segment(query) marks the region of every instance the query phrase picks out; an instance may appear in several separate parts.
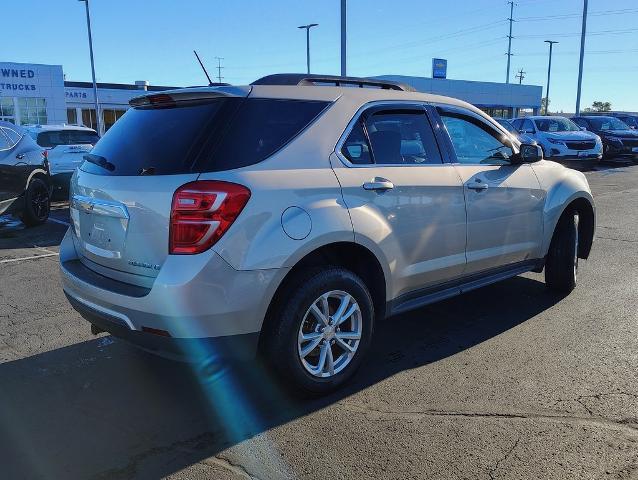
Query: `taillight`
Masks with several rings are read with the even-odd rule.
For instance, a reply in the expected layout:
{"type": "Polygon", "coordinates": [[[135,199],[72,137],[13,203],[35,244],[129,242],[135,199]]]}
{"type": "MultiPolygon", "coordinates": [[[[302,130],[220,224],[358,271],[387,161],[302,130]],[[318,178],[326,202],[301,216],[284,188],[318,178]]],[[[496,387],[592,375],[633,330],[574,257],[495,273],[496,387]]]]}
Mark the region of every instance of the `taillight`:
{"type": "Polygon", "coordinates": [[[177,189],[173,196],[169,234],[169,254],[196,254],[207,250],[219,240],[236,219],[250,198],[250,190],[242,185],[220,181],[193,181],[177,189]]]}

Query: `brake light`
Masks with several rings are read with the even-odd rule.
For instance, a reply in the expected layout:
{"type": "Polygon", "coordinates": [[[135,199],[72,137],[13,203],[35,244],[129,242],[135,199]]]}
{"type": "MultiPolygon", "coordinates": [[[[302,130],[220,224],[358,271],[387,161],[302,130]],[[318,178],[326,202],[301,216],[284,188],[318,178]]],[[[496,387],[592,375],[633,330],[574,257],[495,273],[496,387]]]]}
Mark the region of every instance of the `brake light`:
{"type": "Polygon", "coordinates": [[[195,181],[179,187],[173,195],[169,234],[169,254],[196,254],[207,250],[219,240],[229,228],[244,208],[250,197],[251,193],[249,189],[241,185],[233,183],[220,181],[195,181]]]}

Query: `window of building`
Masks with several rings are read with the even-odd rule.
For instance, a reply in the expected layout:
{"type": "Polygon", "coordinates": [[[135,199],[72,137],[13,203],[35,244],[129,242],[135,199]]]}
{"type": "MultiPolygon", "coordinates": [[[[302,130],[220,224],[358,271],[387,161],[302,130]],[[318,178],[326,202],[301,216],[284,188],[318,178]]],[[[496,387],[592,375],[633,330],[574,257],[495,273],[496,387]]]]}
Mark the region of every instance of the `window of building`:
{"type": "Polygon", "coordinates": [[[103,109],[102,112],[102,117],[104,121],[104,128],[106,132],[125,112],[125,110],[115,109],[103,109]]]}
{"type": "Polygon", "coordinates": [[[18,98],[18,107],[20,115],[20,120],[21,124],[26,124],[43,125],[47,123],[46,98],[18,98]]]}
{"type": "Polygon", "coordinates": [[[97,124],[96,120],[95,109],[82,109],[81,113],[82,115],[82,125],[97,130],[97,124]]]}
{"type": "Polygon", "coordinates": [[[7,121],[15,124],[15,115],[14,102],[12,97],[0,97],[0,121],[7,121]]]}
{"type": "Polygon", "coordinates": [[[67,108],[67,123],[73,125],[77,125],[77,112],[76,108],[67,108]]]}

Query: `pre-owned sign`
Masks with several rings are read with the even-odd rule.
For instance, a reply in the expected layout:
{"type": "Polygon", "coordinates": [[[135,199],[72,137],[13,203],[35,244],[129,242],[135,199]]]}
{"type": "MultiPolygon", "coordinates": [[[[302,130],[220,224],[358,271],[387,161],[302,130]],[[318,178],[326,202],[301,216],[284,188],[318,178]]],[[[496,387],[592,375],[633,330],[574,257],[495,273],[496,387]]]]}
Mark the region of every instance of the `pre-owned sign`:
{"type": "Polygon", "coordinates": [[[0,75],[1,79],[0,84],[0,90],[11,91],[36,91],[36,85],[25,81],[26,80],[34,78],[35,74],[34,70],[30,69],[0,68],[0,75]]]}

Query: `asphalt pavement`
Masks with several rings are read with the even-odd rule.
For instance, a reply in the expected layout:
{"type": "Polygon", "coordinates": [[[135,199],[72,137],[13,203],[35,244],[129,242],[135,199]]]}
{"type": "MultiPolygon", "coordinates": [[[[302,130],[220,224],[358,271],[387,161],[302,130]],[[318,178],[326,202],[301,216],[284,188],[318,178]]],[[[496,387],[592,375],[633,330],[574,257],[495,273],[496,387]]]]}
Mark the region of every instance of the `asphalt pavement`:
{"type": "Polygon", "coordinates": [[[390,319],[378,325],[372,353],[350,387],[318,401],[293,398],[255,361],[215,371],[201,367],[155,358],[108,336],[92,337],[87,323],[69,306],[61,290],[56,255],[68,222],[68,208],[58,203],[47,225],[26,230],[6,215],[0,221],[0,479],[128,479],[132,478],[211,479],[408,479],[638,479],[638,165],[587,172],[597,204],[598,226],[591,259],[581,263],[578,288],[566,298],[546,291],[542,274],[528,274],[390,319]]]}

